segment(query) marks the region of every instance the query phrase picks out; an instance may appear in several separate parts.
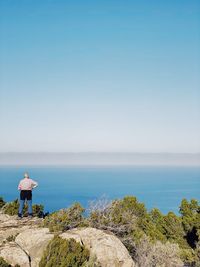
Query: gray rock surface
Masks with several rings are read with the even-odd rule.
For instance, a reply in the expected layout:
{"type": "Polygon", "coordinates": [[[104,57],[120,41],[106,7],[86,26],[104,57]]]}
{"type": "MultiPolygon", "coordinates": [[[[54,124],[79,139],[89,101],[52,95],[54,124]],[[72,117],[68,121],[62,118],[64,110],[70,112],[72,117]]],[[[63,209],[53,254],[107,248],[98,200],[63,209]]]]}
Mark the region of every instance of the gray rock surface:
{"type": "Polygon", "coordinates": [[[15,242],[30,256],[31,260],[31,267],[35,267],[39,266],[39,263],[42,257],[43,252],[51,239],[55,236],[54,235],[49,233],[49,229],[47,228],[41,228],[37,229],[30,229],[26,230],[21,233],[16,237],[15,242]]]}
{"type": "MultiPolygon", "coordinates": [[[[30,219],[26,218],[19,220],[18,221],[17,216],[9,216],[1,213],[0,216],[0,257],[2,257],[9,263],[13,266],[17,264],[23,267],[37,266],[39,265],[34,263],[38,261],[37,254],[36,252],[36,257],[33,257],[33,262],[31,262],[32,259],[30,254],[26,247],[26,241],[23,245],[21,241],[23,238],[25,233],[31,234],[29,233],[33,231],[42,230],[37,226],[41,223],[41,219],[35,218],[30,219]],[[17,239],[20,239],[18,244],[17,239]]],[[[43,231],[42,233],[43,241],[41,242],[43,246],[46,239],[43,231]]],[[[31,241],[30,236],[26,235],[26,239],[31,241]]],[[[37,250],[40,250],[39,245],[37,250]]],[[[52,234],[51,237],[52,239],[52,234]]],[[[41,252],[42,254],[42,249],[41,252]]]]}
{"type": "Polygon", "coordinates": [[[85,245],[90,251],[90,253],[96,256],[98,263],[103,267],[134,267],[135,265],[126,248],[118,238],[112,234],[104,232],[104,231],[93,228],[84,228],[82,229],[73,229],[61,234],[61,237],[67,239],[74,238],[78,242],[85,245]]]}
{"type": "Polygon", "coordinates": [[[0,249],[0,257],[3,257],[9,264],[13,265],[13,266],[17,264],[21,266],[19,267],[30,267],[29,260],[29,259],[25,252],[17,245],[13,242],[6,244],[2,247],[0,249]]]}

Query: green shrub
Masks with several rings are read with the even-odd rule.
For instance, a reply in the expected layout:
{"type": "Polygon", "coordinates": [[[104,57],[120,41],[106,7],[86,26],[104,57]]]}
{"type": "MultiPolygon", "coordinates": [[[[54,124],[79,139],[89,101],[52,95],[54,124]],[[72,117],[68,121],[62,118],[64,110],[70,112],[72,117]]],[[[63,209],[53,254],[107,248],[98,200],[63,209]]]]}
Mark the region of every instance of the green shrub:
{"type": "Polygon", "coordinates": [[[186,238],[188,243],[192,248],[196,248],[197,243],[200,241],[200,206],[197,200],[192,199],[190,202],[185,199],[183,199],[181,203],[180,210],[182,223],[186,238]]]}
{"type": "Polygon", "coordinates": [[[135,242],[139,241],[141,237],[145,234],[149,236],[153,240],[165,240],[164,235],[159,230],[156,224],[148,213],[143,203],[138,202],[136,198],[131,196],[128,196],[120,200],[116,200],[111,203],[109,207],[104,210],[96,210],[90,213],[88,220],[90,225],[97,228],[110,230],[114,233],[119,237],[123,237],[127,236],[130,240],[130,237],[134,239],[134,243],[135,242]]]}
{"type": "Polygon", "coordinates": [[[146,215],[146,210],[144,206],[144,204],[138,202],[136,198],[134,197],[128,196],[121,200],[116,200],[111,203],[105,210],[96,210],[90,213],[90,215],[88,219],[89,223],[92,227],[94,227],[102,229],[108,229],[119,234],[119,235],[132,232],[133,229],[135,229],[138,217],[141,217],[146,215]]]}
{"type": "Polygon", "coordinates": [[[188,248],[188,245],[186,239],[183,237],[185,237],[185,233],[183,227],[181,218],[176,215],[172,212],[170,212],[165,216],[164,217],[164,225],[163,223],[164,234],[167,238],[170,241],[178,243],[182,248],[188,248]]]}
{"type": "Polygon", "coordinates": [[[43,226],[48,227],[51,232],[63,231],[79,226],[84,226],[84,220],[83,216],[84,208],[78,203],[76,203],[69,208],[60,210],[51,214],[45,218],[43,225],[43,226]]]}
{"type": "MultiPolygon", "coordinates": [[[[12,216],[18,214],[19,204],[19,200],[17,199],[11,202],[8,202],[4,205],[3,210],[4,213],[12,216]]],[[[43,205],[34,204],[32,207],[33,209],[33,215],[36,216],[41,212],[43,212],[44,208],[43,205]]],[[[28,215],[28,207],[26,203],[23,210],[23,213],[25,216],[28,215]]]]}
{"type": "Polygon", "coordinates": [[[8,202],[4,205],[3,210],[4,213],[13,216],[11,215],[16,215],[18,214],[19,204],[19,203],[18,199],[15,200],[11,202],[8,202]]]}
{"type": "Polygon", "coordinates": [[[0,267],[11,267],[11,265],[6,262],[1,256],[0,258],[0,267]]]}
{"type": "Polygon", "coordinates": [[[86,262],[90,261],[89,260],[89,252],[85,247],[81,245],[73,239],[66,240],[59,237],[59,236],[55,236],[53,240],[51,240],[47,247],[39,264],[39,267],[57,267],[55,266],[64,267],[77,267],[86,266],[86,262]]]}
{"type": "Polygon", "coordinates": [[[4,198],[0,197],[0,209],[7,203],[2,199],[4,198]]]}
{"type": "MultiPolygon", "coordinates": [[[[40,204],[34,204],[32,207],[33,211],[33,215],[36,216],[37,216],[42,212],[43,214],[44,210],[44,206],[40,204]]],[[[25,204],[26,214],[28,209],[28,208],[25,204]]]]}
{"type": "Polygon", "coordinates": [[[190,249],[182,249],[180,254],[181,258],[186,264],[190,266],[194,266],[194,264],[197,259],[196,255],[195,254],[194,250],[190,249]]]}
{"type": "MultiPolygon", "coordinates": [[[[137,223],[137,231],[142,231],[143,235],[142,236],[146,235],[151,239],[149,240],[153,241],[153,242],[158,240],[163,241],[167,241],[167,239],[165,235],[163,233],[152,220],[150,215],[149,214],[145,214],[147,215],[143,218],[138,218],[137,223]]],[[[140,239],[136,239],[135,241],[140,241],[140,239]]]]}
{"type": "Polygon", "coordinates": [[[12,242],[15,241],[16,237],[17,237],[18,233],[17,234],[11,235],[6,238],[6,239],[8,242],[12,242]]]}

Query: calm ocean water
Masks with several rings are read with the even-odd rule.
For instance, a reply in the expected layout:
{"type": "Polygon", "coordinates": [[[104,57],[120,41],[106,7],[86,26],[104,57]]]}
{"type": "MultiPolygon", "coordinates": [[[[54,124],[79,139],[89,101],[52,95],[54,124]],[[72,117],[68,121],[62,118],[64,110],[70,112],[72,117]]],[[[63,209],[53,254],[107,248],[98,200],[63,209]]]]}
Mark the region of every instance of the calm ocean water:
{"type": "Polygon", "coordinates": [[[19,181],[23,176],[24,171],[28,171],[31,177],[39,182],[39,187],[34,190],[34,194],[33,203],[42,203],[45,207],[45,211],[52,211],[67,207],[76,201],[80,202],[84,207],[88,207],[88,202],[105,195],[110,199],[121,198],[127,195],[133,195],[137,197],[139,201],[144,202],[148,209],[155,207],[159,208],[164,213],[171,211],[178,213],[178,208],[183,197],[188,199],[195,198],[200,200],[200,167],[32,167],[28,168],[18,167],[0,167],[0,196],[2,196],[8,201],[18,198],[17,186],[19,181]]]}

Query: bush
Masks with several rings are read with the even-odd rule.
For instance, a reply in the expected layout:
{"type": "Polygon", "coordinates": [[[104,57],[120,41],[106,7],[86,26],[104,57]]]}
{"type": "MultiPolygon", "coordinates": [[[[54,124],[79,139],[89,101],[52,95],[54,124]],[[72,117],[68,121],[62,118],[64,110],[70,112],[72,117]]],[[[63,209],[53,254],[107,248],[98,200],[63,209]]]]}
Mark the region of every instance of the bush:
{"type": "Polygon", "coordinates": [[[78,203],[73,204],[70,208],[64,209],[61,210],[53,213],[46,217],[44,221],[43,226],[48,227],[51,232],[64,231],[68,230],[69,229],[74,228],[78,226],[84,226],[84,220],[83,216],[84,208],[78,203]]]}
{"type": "MultiPolygon", "coordinates": [[[[135,197],[128,196],[121,200],[116,200],[111,203],[106,209],[102,210],[96,210],[91,212],[88,220],[90,225],[97,228],[109,230],[116,234],[119,237],[124,239],[127,236],[130,242],[130,238],[134,239],[134,242],[139,242],[140,238],[145,234],[149,236],[153,240],[167,240],[164,236],[159,230],[149,214],[148,213],[143,203],[139,203],[135,197]]],[[[125,241],[125,242],[127,246],[127,242],[125,241]]]]}
{"type": "MultiPolygon", "coordinates": [[[[11,202],[7,202],[3,207],[3,209],[2,207],[4,213],[12,216],[18,214],[19,204],[19,200],[17,199],[11,202]]],[[[43,205],[34,204],[32,207],[33,209],[33,214],[34,216],[38,216],[38,215],[41,211],[42,213],[44,209],[43,205]]],[[[23,213],[25,216],[28,215],[28,207],[26,203],[24,207],[23,213]]]]}
{"type": "Polygon", "coordinates": [[[1,256],[0,258],[0,267],[11,267],[11,265],[6,262],[1,256]]]}
{"type": "Polygon", "coordinates": [[[188,243],[192,248],[196,248],[197,243],[200,241],[200,206],[198,202],[198,201],[193,199],[189,202],[185,199],[183,199],[181,203],[180,210],[182,223],[186,238],[188,243]]]}
{"type": "Polygon", "coordinates": [[[170,212],[165,216],[164,216],[163,231],[164,229],[163,233],[166,237],[170,241],[178,243],[182,248],[189,248],[187,241],[185,238],[185,234],[182,223],[182,219],[176,215],[172,212],[170,212]]]}
{"type": "Polygon", "coordinates": [[[39,264],[39,267],[53,267],[57,266],[64,267],[77,267],[86,266],[86,264],[89,260],[89,252],[85,247],[81,245],[73,239],[66,240],[59,237],[60,236],[55,236],[53,240],[51,240],[47,247],[39,264]]]}
{"type": "Polygon", "coordinates": [[[18,213],[19,206],[19,202],[18,199],[15,200],[11,202],[8,202],[4,205],[3,210],[4,213],[12,216],[15,215],[19,214],[18,213]]]}
{"type": "Polygon", "coordinates": [[[139,267],[161,266],[164,267],[180,267],[184,266],[182,261],[180,258],[180,250],[178,245],[176,244],[172,244],[168,242],[164,244],[159,241],[158,241],[153,244],[147,236],[144,236],[141,240],[140,244],[137,246],[135,254],[135,259],[137,262],[139,267]]]}
{"type": "Polygon", "coordinates": [[[0,209],[7,203],[2,199],[4,198],[0,197],[0,209]]]}
{"type": "Polygon", "coordinates": [[[143,216],[146,212],[146,211],[143,204],[137,202],[136,198],[134,197],[125,197],[124,199],[120,200],[116,200],[110,203],[110,204],[106,209],[102,210],[95,210],[91,212],[89,217],[88,220],[89,224],[93,227],[110,230],[119,236],[123,236],[124,234],[128,234],[132,232],[135,228],[137,223],[138,216],[142,216],[143,213],[143,216]]]}

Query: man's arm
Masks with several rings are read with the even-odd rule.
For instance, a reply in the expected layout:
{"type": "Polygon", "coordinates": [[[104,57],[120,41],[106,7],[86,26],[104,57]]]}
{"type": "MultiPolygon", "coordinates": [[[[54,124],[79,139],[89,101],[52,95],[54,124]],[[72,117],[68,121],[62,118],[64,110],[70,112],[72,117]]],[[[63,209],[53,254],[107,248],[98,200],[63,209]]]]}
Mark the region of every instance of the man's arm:
{"type": "Polygon", "coordinates": [[[18,186],[18,190],[21,190],[21,180],[18,186]]]}
{"type": "Polygon", "coordinates": [[[36,188],[38,185],[38,183],[36,181],[32,180],[32,188],[36,188]]]}

